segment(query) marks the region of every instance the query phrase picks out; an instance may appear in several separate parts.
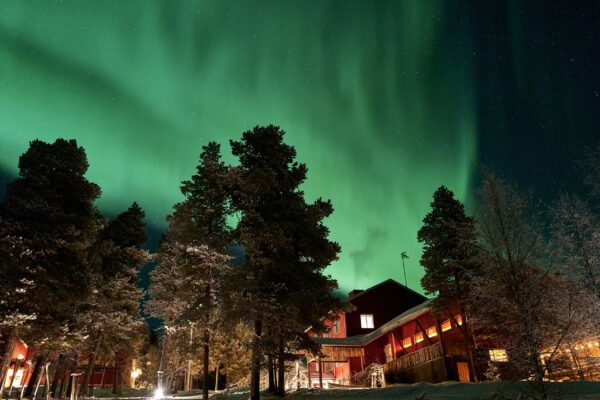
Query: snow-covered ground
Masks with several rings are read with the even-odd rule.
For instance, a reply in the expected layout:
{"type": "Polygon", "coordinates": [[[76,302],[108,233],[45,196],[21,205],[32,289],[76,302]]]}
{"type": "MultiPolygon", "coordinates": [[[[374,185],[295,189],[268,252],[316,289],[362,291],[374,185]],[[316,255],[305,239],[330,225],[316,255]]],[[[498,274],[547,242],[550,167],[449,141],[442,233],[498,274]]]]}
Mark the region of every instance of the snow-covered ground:
{"type": "MultiPolygon", "coordinates": [[[[294,400],[326,400],[330,399],[359,400],[371,399],[426,400],[504,400],[514,399],[523,400],[536,398],[534,389],[529,382],[506,382],[471,384],[464,383],[448,383],[434,384],[421,383],[409,385],[393,385],[384,389],[358,389],[302,390],[288,395],[285,399],[294,400]]],[[[600,400],[600,382],[567,382],[563,383],[548,383],[548,398],[555,400],[561,399],[576,400],[600,400]]],[[[247,390],[228,394],[222,393],[210,397],[215,400],[245,400],[249,397],[247,390]]],[[[274,399],[278,397],[264,394],[261,398],[268,399],[274,399]]]]}

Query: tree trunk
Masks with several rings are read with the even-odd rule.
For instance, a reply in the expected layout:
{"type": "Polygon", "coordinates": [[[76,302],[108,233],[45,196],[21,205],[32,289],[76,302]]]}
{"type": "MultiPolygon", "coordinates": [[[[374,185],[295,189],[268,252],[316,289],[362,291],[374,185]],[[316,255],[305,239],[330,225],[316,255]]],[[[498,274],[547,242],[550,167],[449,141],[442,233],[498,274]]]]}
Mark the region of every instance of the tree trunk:
{"type": "Polygon", "coordinates": [[[285,396],[285,355],[284,340],[281,334],[279,336],[278,359],[278,376],[277,395],[281,397],[285,396]]]}
{"type": "Polygon", "coordinates": [[[268,355],[268,387],[267,392],[272,393],[276,391],[275,383],[274,368],[274,363],[272,355],[268,355]]]}
{"type": "Polygon", "coordinates": [[[64,371],[64,365],[66,357],[64,353],[61,353],[57,361],[51,386],[50,385],[50,390],[48,394],[53,398],[57,398],[56,394],[57,389],[64,371]]]}
{"type": "Polygon", "coordinates": [[[119,361],[119,354],[115,354],[115,358],[113,386],[112,394],[120,394],[121,378],[121,367],[119,361]]]}
{"type": "Polygon", "coordinates": [[[65,361],[65,368],[62,373],[60,386],[58,396],[55,398],[63,398],[65,394],[68,390],[69,389],[70,375],[73,369],[73,365],[72,360],[68,359],[66,360],[65,361]]]}
{"type": "MultiPolygon", "coordinates": [[[[210,319],[210,308],[207,308],[205,315],[205,325],[203,341],[203,400],[207,400],[208,398],[209,358],[209,347],[210,333],[209,329],[210,319]]],[[[205,286],[205,296],[206,300],[210,302],[210,291],[211,287],[209,278],[209,283],[205,286]]],[[[209,272],[209,276],[210,278],[210,270],[209,272]]]]}
{"type": "Polygon", "coordinates": [[[219,383],[219,366],[217,365],[215,372],[215,391],[219,390],[218,389],[219,383]]]}
{"type": "Polygon", "coordinates": [[[79,392],[84,394],[82,395],[87,397],[88,386],[91,378],[93,382],[93,372],[97,353],[98,353],[102,338],[101,335],[95,340],[93,351],[90,353],[87,366],[84,374],[83,381],[80,387],[79,392]]]}
{"type": "Polygon", "coordinates": [[[31,397],[34,391],[44,363],[46,362],[47,355],[42,353],[38,353],[35,357],[35,364],[32,371],[28,384],[24,392],[23,397],[27,397],[27,398],[31,397]]]}
{"type": "Polygon", "coordinates": [[[260,400],[260,366],[261,356],[260,339],[262,332],[262,322],[260,318],[256,318],[254,322],[254,333],[252,341],[251,370],[250,395],[250,400],[260,400]]]}
{"type": "Polygon", "coordinates": [[[208,391],[209,373],[209,346],[208,342],[210,338],[210,334],[207,328],[204,330],[203,359],[203,399],[208,399],[208,395],[209,389],[208,391]]]}
{"type": "Polygon", "coordinates": [[[1,359],[0,360],[0,400],[3,394],[4,388],[4,384],[9,369],[10,363],[16,342],[16,333],[13,329],[11,331],[3,333],[3,340],[0,355],[1,359]]]}

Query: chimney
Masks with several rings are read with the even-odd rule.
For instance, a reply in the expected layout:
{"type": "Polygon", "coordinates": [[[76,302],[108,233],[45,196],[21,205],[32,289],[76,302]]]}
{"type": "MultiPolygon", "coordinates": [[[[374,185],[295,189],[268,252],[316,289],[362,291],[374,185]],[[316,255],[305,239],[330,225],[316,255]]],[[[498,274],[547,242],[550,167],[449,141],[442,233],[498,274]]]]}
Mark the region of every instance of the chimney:
{"type": "Polygon", "coordinates": [[[363,291],[362,289],[354,289],[348,293],[348,300],[350,301],[363,291]]]}

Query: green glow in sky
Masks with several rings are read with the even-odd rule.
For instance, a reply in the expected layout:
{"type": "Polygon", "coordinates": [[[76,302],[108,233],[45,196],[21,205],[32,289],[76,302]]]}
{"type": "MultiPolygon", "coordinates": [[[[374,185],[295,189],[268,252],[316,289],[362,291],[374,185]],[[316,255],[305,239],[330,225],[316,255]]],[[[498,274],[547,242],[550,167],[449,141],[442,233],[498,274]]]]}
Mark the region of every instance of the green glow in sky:
{"type": "Polygon", "coordinates": [[[0,168],[15,175],[18,158],[32,139],[75,138],[86,148],[91,166],[88,176],[104,189],[98,205],[103,212],[115,214],[136,200],[146,209],[149,222],[161,226],[173,203],[180,199],[179,182],[192,174],[202,145],[211,139],[220,142],[229,153],[228,141],[257,124],[277,123],[288,132],[287,141],[297,147],[299,160],[309,165],[309,176],[305,188],[309,200],[319,196],[332,199],[336,211],[328,221],[334,239],[342,245],[341,259],[328,269],[344,290],[366,287],[390,277],[402,280],[400,253],[406,250],[409,286],[417,288],[422,271],[418,264],[420,249],[415,237],[436,186],[446,184],[462,199],[466,198],[476,157],[476,124],[468,28],[457,18],[449,18],[443,4],[432,0],[396,1],[376,5],[369,1],[264,1],[165,2],[159,1],[119,1],[3,2],[0,6],[0,168]]]}

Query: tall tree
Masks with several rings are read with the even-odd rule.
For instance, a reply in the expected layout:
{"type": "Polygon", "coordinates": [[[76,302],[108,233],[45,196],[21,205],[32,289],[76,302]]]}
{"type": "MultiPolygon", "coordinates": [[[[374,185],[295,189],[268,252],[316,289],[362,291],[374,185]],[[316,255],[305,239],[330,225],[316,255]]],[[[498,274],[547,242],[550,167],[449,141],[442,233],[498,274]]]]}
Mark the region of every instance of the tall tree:
{"type": "Polygon", "coordinates": [[[299,326],[309,321],[316,323],[339,306],[331,296],[331,290],[336,287],[335,281],[322,275],[323,269],[338,257],[339,245],[328,240],[328,230],[322,221],[334,211],[330,202],[319,200],[312,204],[307,204],[299,187],[306,180],[307,167],[295,161],[296,150],[283,142],[285,132],[272,125],[244,132],[241,141],[231,141],[232,154],[239,158],[239,166],[231,169],[228,180],[233,209],[239,213],[239,222],[236,228],[236,239],[245,249],[244,266],[238,270],[238,283],[242,290],[238,292],[235,304],[238,311],[252,318],[254,331],[252,347],[250,399],[260,398],[259,389],[260,369],[263,357],[262,340],[266,330],[277,335],[280,382],[279,394],[283,394],[283,376],[286,346],[290,339],[299,336],[299,326]],[[315,290],[307,295],[304,290],[310,286],[315,290]],[[333,307],[329,310],[320,309],[319,304],[333,307]]]}
{"type": "MultiPolygon", "coordinates": [[[[224,184],[229,168],[221,161],[220,146],[214,142],[209,142],[202,150],[196,172],[189,180],[182,182],[181,191],[185,200],[175,205],[173,214],[168,218],[170,226],[166,236],[166,242],[178,243],[179,245],[196,247],[201,246],[207,246],[215,252],[225,254],[230,243],[230,230],[227,223],[227,219],[230,211],[228,197],[224,184]]],[[[202,278],[203,286],[196,289],[203,292],[204,301],[202,321],[203,329],[203,397],[208,398],[208,381],[210,354],[210,341],[211,321],[216,305],[213,297],[217,291],[217,282],[220,278],[218,269],[210,269],[210,265],[206,264],[206,273],[202,278]]],[[[188,251],[183,255],[190,258],[193,254],[188,251]]]]}
{"type": "Polygon", "coordinates": [[[133,203],[129,208],[107,224],[105,228],[101,231],[95,244],[90,252],[90,260],[93,271],[92,277],[94,289],[88,301],[80,306],[78,312],[78,322],[87,335],[86,351],[89,357],[80,391],[85,394],[99,351],[104,347],[111,351],[118,347],[134,348],[134,333],[144,324],[141,320],[139,306],[143,293],[138,286],[139,271],[150,259],[150,255],[142,248],[147,239],[144,220],[145,214],[137,203],[133,203]]]}
{"type": "Polygon", "coordinates": [[[463,203],[454,198],[453,192],[441,185],[433,195],[432,210],[424,217],[423,226],[418,233],[418,240],[424,244],[423,254],[421,258],[421,264],[426,272],[420,282],[428,294],[436,294],[437,298],[433,303],[438,312],[448,311],[450,315],[455,315],[446,309],[450,303],[459,306],[462,324],[458,324],[462,334],[471,372],[472,378],[477,382],[477,377],[473,357],[473,347],[467,300],[471,281],[478,272],[479,268],[476,258],[478,251],[475,225],[473,217],[466,216],[463,203]]]}
{"type": "Polygon", "coordinates": [[[559,250],[562,257],[562,264],[565,268],[564,272],[593,292],[600,301],[600,219],[586,202],[576,196],[568,195],[563,195],[554,205],[551,209],[552,229],[555,248],[559,250]]]}
{"type": "Polygon", "coordinates": [[[510,184],[492,173],[486,172],[478,211],[478,223],[482,249],[481,258],[483,269],[482,274],[473,280],[472,295],[472,321],[488,339],[507,348],[513,365],[521,370],[527,377],[530,373],[538,390],[545,396],[544,375],[557,351],[589,311],[586,307],[587,302],[580,289],[571,281],[558,274],[553,250],[544,239],[543,229],[529,200],[510,184]],[[542,349],[550,349],[550,356],[545,364],[541,361],[542,349]]]}
{"type": "MultiPolygon", "coordinates": [[[[0,275],[13,277],[7,281],[19,291],[28,290],[27,296],[21,301],[4,304],[2,313],[6,315],[22,314],[28,316],[35,316],[35,320],[31,319],[18,332],[34,344],[65,328],[72,317],[74,308],[90,294],[90,276],[87,255],[89,247],[94,240],[99,227],[93,202],[100,194],[100,189],[96,184],[89,182],[85,176],[88,166],[87,158],[84,149],[78,146],[75,140],[58,139],[52,144],[36,140],[31,142],[29,149],[19,158],[19,177],[7,186],[6,199],[0,206],[1,228],[3,240],[0,244],[0,275]],[[19,250],[18,260],[10,256],[19,250]]],[[[14,337],[17,333],[13,328],[2,332],[2,337],[14,337]]]]}

